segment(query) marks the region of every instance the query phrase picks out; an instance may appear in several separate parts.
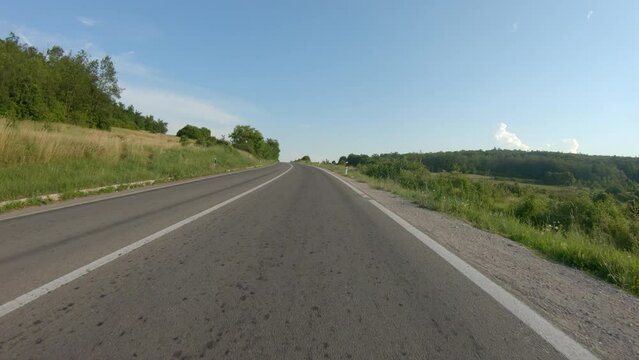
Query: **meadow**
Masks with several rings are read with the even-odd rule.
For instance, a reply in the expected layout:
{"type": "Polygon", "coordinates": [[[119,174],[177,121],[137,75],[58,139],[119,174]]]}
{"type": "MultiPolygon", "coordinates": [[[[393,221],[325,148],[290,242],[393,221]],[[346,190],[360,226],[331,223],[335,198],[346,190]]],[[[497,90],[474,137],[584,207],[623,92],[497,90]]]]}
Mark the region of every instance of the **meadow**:
{"type": "Polygon", "coordinates": [[[147,180],[169,181],[220,173],[228,170],[268,164],[274,161],[259,159],[248,153],[225,144],[201,146],[192,141],[180,141],[179,137],[142,131],[114,128],[109,131],[85,128],[61,123],[37,122],[23,120],[17,121],[0,118],[0,201],[34,197],[52,193],[74,194],[81,189],[147,180]]]}
{"type": "MultiPolygon", "coordinates": [[[[412,162],[405,159],[378,159],[349,169],[348,176],[359,181],[365,182],[374,188],[391,192],[410,200],[422,207],[449,214],[464,220],[474,226],[503,236],[523,244],[549,259],[586,271],[595,276],[617,285],[631,293],[639,296],[639,209],[635,201],[621,202],[606,192],[590,187],[537,185],[513,180],[451,172],[432,173],[419,162],[412,162]]],[[[320,165],[338,173],[344,174],[344,166],[325,163],[320,165]]]]}

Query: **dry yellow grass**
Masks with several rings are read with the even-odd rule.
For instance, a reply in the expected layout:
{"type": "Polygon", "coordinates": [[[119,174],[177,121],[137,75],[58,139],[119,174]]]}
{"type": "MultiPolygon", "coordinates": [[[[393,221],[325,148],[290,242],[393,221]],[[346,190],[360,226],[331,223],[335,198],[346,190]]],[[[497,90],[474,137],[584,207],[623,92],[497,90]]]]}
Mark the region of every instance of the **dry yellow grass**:
{"type": "Polygon", "coordinates": [[[181,179],[212,174],[234,169],[268,163],[249,154],[226,145],[201,146],[193,144],[184,147],[176,136],[172,136],[117,128],[107,131],[84,128],[66,124],[23,121],[11,121],[0,117],[0,201],[35,197],[52,193],[74,193],[82,189],[147,180],[181,179]]]}
{"type": "Polygon", "coordinates": [[[167,135],[146,133],[146,132],[115,128],[110,131],[82,128],[66,124],[25,121],[13,122],[0,118],[0,164],[11,165],[46,164],[54,161],[88,158],[105,160],[111,162],[116,162],[124,156],[131,157],[147,157],[150,149],[167,149],[181,146],[177,137],[167,135]]]}

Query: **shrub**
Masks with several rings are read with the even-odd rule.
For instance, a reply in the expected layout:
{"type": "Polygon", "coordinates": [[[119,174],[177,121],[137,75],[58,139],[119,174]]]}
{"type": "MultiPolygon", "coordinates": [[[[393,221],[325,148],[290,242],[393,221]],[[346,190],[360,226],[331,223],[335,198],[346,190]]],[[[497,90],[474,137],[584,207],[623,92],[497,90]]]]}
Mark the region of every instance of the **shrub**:
{"type": "Polygon", "coordinates": [[[413,190],[423,190],[427,189],[428,179],[428,175],[426,170],[418,171],[412,171],[404,169],[400,169],[398,177],[398,181],[400,185],[413,190]]]}
{"type": "Polygon", "coordinates": [[[199,144],[204,145],[211,137],[211,131],[204,127],[199,128],[192,125],[187,125],[178,131],[176,135],[181,138],[184,137],[194,140],[199,144]]]}
{"type": "Polygon", "coordinates": [[[522,221],[537,226],[543,226],[549,223],[549,210],[546,203],[536,195],[529,195],[517,204],[515,205],[514,212],[515,216],[522,221]]]}
{"type": "MultiPolygon", "coordinates": [[[[483,178],[472,178],[457,172],[443,172],[432,174],[410,155],[387,154],[382,156],[373,155],[348,175],[368,181],[374,188],[385,189],[414,200],[421,206],[459,216],[477,226],[503,235],[537,250],[553,259],[587,271],[639,295],[639,189],[635,187],[621,187],[613,193],[585,188],[531,185],[483,178]]],[[[547,177],[566,184],[571,181],[569,176],[558,169],[547,177]]],[[[341,157],[339,162],[344,163],[347,158],[341,157]]]]}

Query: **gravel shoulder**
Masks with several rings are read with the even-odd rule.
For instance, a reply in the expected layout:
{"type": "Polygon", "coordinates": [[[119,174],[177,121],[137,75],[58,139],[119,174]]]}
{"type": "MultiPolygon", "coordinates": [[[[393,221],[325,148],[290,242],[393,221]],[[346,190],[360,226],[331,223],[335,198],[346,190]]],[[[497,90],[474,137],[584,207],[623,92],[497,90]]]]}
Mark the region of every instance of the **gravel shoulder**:
{"type": "Polygon", "coordinates": [[[612,285],[595,278],[584,272],[544,259],[533,251],[509,239],[477,229],[463,221],[444,214],[419,207],[410,201],[384,191],[374,189],[366,184],[341,176],[345,180],[352,184],[427,234],[534,309],[600,357],[606,359],[639,359],[639,299],[612,285]]]}

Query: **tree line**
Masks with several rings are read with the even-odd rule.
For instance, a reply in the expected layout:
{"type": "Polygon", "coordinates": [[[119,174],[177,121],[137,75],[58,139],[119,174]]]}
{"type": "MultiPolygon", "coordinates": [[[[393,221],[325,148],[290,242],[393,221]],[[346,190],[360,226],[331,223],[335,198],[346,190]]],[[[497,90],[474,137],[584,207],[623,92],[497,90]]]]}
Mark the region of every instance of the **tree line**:
{"type": "Polygon", "coordinates": [[[353,154],[340,157],[339,163],[347,162],[351,165],[365,164],[378,158],[395,159],[406,159],[420,163],[432,172],[455,172],[521,179],[543,184],[558,185],[578,185],[603,188],[615,194],[626,189],[636,187],[639,182],[639,158],[612,156],[598,156],[538,151],[526,151],[494,149],[488,150],[439,152],[435,153],[413,153],[403,154],[393,153],[369,156],[353,154]]]}
{"type": "MultiPolygon", "coordinates": [[[[117,127],[165,134],[168,130],[166,122],[151,115],[144,115],[131,105],[127,106],[118,100],[123,90],[118,84],[117,73],[111,57],[106,56],[101,59],[93,59],[83,50],[76,53],[66,52],[59,46],[54,46],[44,52],[40,52],[37,48],[24,43],[13,32],[8,37],[0,41],[0,115],[15,120],[27,119],[37,121],[60,122],[81,126],[109,130],[112,126],[117,127]]],[[[225,144],[248,152],[260,158],[278,160],[280,151],[278,140],[266,138],[255,128],[245,125],[238,125],[229,136],[230,140],[215,138],[207,128],[188,125],[176,133],[185,145],[191,139],[198,145],[209,146],[216,144],[225,144]]]]}
{"type": "MultiPolygon", "coordinates": [[[[639,188],[635,183],[627,187],[624,194],[613,194],[609,190],[595,187],[560,190],[528,185],[520,182],[494,181],[483,179],[474,179],[464,175],[451,166],[452,171],[440,172],[436,175],[420,162],[425,154],[388,154],[370,156],[362,155],[344,156],[339,161],[357,166],[358,171],[373,178],[390,180],[404,188],[418,191],[425,195],[431,208],[474,217],[478,214],[491,213],[515,218],[538,229],[557,231],[562,233],[573,232],[585,235],[594,240],[609,244],[621,250],[634,252],[639,255],[639,188]]],[[[530,154],[506,151],[486,151],[487,155],[499,155],[505,157],[509,154],[531,159],[529,166],[538,166],[540,154],[530,154]]],[[[583,161],[590,158],[594,169],[602,157],[581,156],[575,156],[583,161]]],[[[552,159],[562,158],[566,154],[545,153],[552,159]]],[[[610,160],[610,166],[616,162],[610,160]]]]}
{"type": "Polygon", "coordinates": [[[66,52],[59,46],[54,46],[44,52],[22,42],[12,33],[0,43],[0,115],[13,119],[28,119],[38,121],[63,122],[81,126],[104,129],[114,126],[131,129],[145,130],[156,133],[167,133],[167,123],[150,115],[144,115],[131,106],[126,106],[118,100],[122,91],[117,82],[117,74],[111,58],[107,55],[101,59],[93,59],[83,50],[76,53],[66,52]]]}
{"type": "Polygon", "coordinates": [[[191,125],[187,125],[179,130],[176,135],[180,137],[182,143],[187,144],[189,140],[194,140],[197,145],[210,146],[216,144],[222,144],[232,146],[238,149],[246,151],[260,158],[272,160],[278,160],[280,152],[279,143],[276,139],[265,138],[259,130],[247,125],[239,125],[234,128],[233,132],[229,135],[230,141],[223,137],[219,139],[212,135],[211,131],[205,127],[198,127],[191,125]]]}

